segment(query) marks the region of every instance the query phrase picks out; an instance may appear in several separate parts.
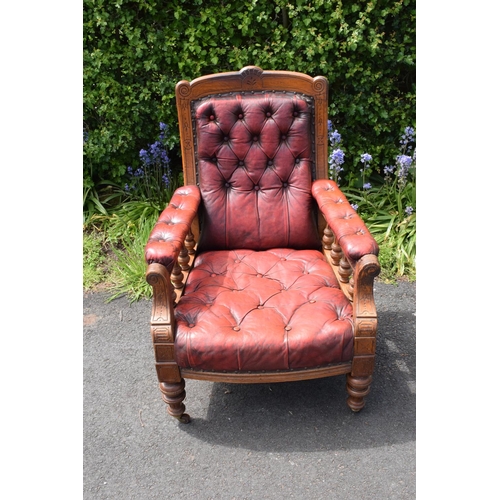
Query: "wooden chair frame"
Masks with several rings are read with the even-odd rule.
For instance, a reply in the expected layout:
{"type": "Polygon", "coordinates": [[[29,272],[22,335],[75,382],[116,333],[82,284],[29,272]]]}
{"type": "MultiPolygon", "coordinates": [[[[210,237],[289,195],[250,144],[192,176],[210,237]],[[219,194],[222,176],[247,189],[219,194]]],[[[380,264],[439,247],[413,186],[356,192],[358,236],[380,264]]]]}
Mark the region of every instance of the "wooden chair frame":
{"type": "MultiPolygon", "coordinates": [[[[323,253],[330,264],[341,286],[342,290],[353,306],[354,336],[354,355],[352,361],[319,368],[263,373],[242,373],[206,372],[180,368],[175,361],[175,323],[174,308],[183,292],[184,285],[194,259],[200,230],[198,218],[195,217],[171,272],[162,264],[152,263],[148,266],[146,278],[153,289],[152,315],[150,325],[160,389],[167,405],[168,413],[182,422],[189,422],[190,416],[184,412],[185,384],[184,379],[193,379],[234,383],[268,383],[304,380],[347,374],[347,405],[356,412],[364,408],[364,399],[370,389],[375,360],[377,317],[373,293],[373,283],[380,270],[376,254],[368,254],[353,262],[342,250],[334,233],[318,209],[318,229],[323,236],[323,253]]],[[[184,182],[186,186],[197,184],[195,144],[196,139],[192,124],[192,102],[206,96],[238,92],[287,91],[304,95],[314,99],[315,127],[314,133],[315,179],[328,179],[328,150],[327,127],[328,81],[322,76],[312,77],[299,73],[284,71],[265,71],[255,66],[248,66],[239,71],[200,77],[190,82],[182,81],[177,84],[176,93],[182,151],[184,182]]]]}

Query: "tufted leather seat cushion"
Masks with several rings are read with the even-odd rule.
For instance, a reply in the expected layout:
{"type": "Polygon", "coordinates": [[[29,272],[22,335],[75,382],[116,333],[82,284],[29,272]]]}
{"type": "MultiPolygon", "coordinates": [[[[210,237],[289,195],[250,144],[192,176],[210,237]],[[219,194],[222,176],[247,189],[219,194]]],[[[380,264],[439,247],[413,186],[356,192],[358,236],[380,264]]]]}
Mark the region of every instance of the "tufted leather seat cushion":
{"type": "Polygon", "coordinates": [[[305,97],[291,93],[277,92],[273,93],[248,93],[221,95],[203,99],[195,103],[194,110],[198,180],[203,202],[201,214],[202,230],[198,247],[200,251],[222,249],[246,248],[260,250],[278,247],[288,247],[300,249],[321,247],[314,216],[313,203],[311,192],[313,162],[312,139],[312,107],[305,97]]]}
{"type": "Polygon", "coordinates": [[[176,345],[176,360],[180,367],[204,370],[227,371],[253,371],[298,369],[351,360],[353,353],[352,307],[341,291],[332,270],[322,254],[315,250],[271,249],[267,251],[242,250],[205,252],[197,257],[187,282],[184,294],[174,311],[177,322],[176,345]]]}

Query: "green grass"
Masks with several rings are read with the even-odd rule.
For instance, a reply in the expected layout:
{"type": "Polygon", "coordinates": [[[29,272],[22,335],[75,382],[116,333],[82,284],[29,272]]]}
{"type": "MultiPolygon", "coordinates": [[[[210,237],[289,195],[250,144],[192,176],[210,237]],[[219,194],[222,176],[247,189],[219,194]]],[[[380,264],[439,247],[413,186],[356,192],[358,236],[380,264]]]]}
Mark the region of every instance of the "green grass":
{"type": "Polygon", "coordinates": [[[129,218],[131,205],[124,206],[111,215],[105,216],[99,215],[91,219],[92,226],[84,228],[83,263],[84,291],[107,291],[111,294],[109,300],[125,295],[133,302],[142,298],[150,298],[152,294],[152,289],[145,279],[146,269],[146,263],[144,259],[144,249],[151,230],[159,214],[159,210],[146,207],[140,201],[134,212],[141,214],[138,219],[129,218]]]}
{"type": "Polygon", "coordinates": [[[144,250],[153,224],[150,225],[145,225],[138,229],[134,236],[125,236],[119,248],[114,246],[112,250],[115,257],[110,267],[110,272],[113,277],[113,285],[110,290],[112,294],[109,299],[109,301],[121,296],[127,296],[131,302],[144,298],[152,298],[152,289],[145,279],[147,266],[144,256],[144,250]]]}
{"type": "Polygon", "coordinates": [[[104,239],[104,233],[94,230],[84,232],[83,237],[83,287],[85,291],[90,291],[103,284],[107,278],[107,257],[105,252],[104,239]]]}

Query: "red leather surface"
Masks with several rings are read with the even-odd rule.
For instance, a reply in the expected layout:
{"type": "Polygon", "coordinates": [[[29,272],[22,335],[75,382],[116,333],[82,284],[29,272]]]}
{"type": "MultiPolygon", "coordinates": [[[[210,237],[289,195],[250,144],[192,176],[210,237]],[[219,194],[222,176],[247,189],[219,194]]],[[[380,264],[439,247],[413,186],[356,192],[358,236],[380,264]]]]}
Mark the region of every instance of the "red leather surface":
{"type": "Polygon", "coordinates": [[[335,234],[338,243],[347,257],[352,261],[358,261],[363,255],[372,254],[378,255],[379,247],[362,220],[357,213],[351,206],[347,199],[333,180],[329,180],[322,179],[314,182],[312,188],[312,193],[329,226],[335,234]]]}
{"type": "Polygon", "coordinates": [[[186,237],[196,214],[200,201],[200,193],[198,187],[194,186],[185,186],[177,189],[173,195],[169,204],[160,215],[158,220],[151,232],[148,242],[145,248],[145,258],[148,264],[155,262],[163,264],[171,272],[175,261],[184,243],[186,237]]]}
{"type": "Polygon", "coordinates": [[[175,309],[177,322],[176,345],[176,361],[182,367],[207,370],[250,371],[296,369],[350,360],[353,353],[352,307],[341,291],[333,272],[321,253],[315,250],[272,249],[267,251],[257,252],[250,250],[218,251],[206,252],[196,258],[194,267],[189,276],[184,295],[175,309]]]}
{"type": "Polygon", "coordinates": [[[199,184],[203,199],[202,232],[199,243],[199,250],[247,248],[258,250],[277,247],[306,248],[320,248],[320,241],[313,218],[311,187],[313,155],[311,148],[311,110],[305,98],[289,93],[278,92],[216,96],[202,100],[195,106],[196,138],[199,184]]]}

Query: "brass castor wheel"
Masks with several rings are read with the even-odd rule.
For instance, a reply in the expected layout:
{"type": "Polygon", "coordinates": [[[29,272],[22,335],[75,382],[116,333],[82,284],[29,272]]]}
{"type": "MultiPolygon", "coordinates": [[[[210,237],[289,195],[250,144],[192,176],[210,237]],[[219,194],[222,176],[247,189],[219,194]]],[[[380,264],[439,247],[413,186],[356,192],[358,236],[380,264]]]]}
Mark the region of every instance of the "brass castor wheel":
{"type": "Polygon", "coordinates": [[[190,417],[187,413],[185,413],[181,415],[178,419],[180,423],[187,424],[191,422],[191,418],[190,417]]]}

